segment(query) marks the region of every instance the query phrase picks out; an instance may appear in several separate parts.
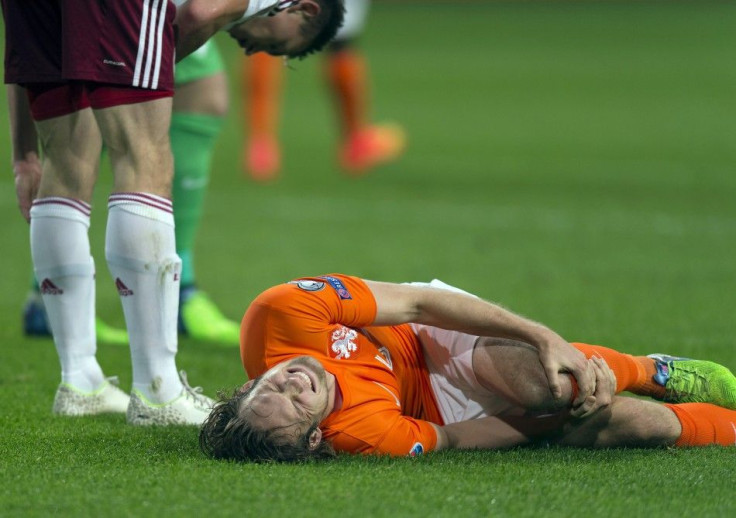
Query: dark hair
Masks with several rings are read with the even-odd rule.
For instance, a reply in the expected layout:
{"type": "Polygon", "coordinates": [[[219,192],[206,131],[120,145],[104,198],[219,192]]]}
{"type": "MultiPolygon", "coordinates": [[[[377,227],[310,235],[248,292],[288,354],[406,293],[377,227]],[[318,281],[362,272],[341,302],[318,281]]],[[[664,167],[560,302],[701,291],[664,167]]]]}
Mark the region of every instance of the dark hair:
{"type": "Polygon", "coordinates": [[[327,441],[322,440],[316,448],[310,450],[309,437],[319,424],[312,425],[307,432],[291,443],[277,440],[284,435],[276,433],[280,429],[263,430],[255,428],[249,421],[240,415],[240,407],[242,402],[258,383],[261,376],[246,390],[235,389],[230,397],[224,391],[218,394],[219,400],[203,424],[199,436],[199,444],[202,451],[214,459],[259,462],[293,462],[331,458],[335,456],[335,451],[327,441]]]}
{"type": "Polygon", "coordinates": [[[314,21],[302,29],[302,33],[306,38],[311,39],[310,44],[302,51],[288,57],[302,59],[321,50],[333,39],[343,23],[345,9],[344,6],[344,0],[317,0],[321,9],[320,14],[316,16],[314,21]]]}

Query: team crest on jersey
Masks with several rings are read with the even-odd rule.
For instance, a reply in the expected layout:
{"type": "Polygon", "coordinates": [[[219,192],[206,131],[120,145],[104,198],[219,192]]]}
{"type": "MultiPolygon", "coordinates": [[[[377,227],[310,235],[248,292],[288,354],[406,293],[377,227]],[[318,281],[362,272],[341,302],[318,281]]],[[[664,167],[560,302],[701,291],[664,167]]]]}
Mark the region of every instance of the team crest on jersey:
{"type": "Polygon", "coordinates": [[[331,336],[332,343],[330,349],[331,356],[336,359],[346,359],[351,357],[352,353],[357,352],[358,347],[355,341],[358,335],[357,331],[343,326],[341,326],[334,330],[331,336]]]}
{"type": "Polygon", "coordinates": [[[419,442],[416,442],[412,447],[409,453],[410,456],[415,457],[423,454],[424,451],[423,444],[419,442]]]}
{"type": "Polygon", "coordinates": [[[352,299],[352,296],[343,283],[340,279],[330,276],[322,276],[319,278],[325,279],[337,293],[340,298],[344,300],[352,299]]]}
{"type": "Polygon", "coordinates": [[[320,281],[306,280],[298,280],[294,281],[290,281],[289,284],[294,284],[301,289],[305,291],[315,292],[321,290],[325,287],[325,283],[320,281]]]}

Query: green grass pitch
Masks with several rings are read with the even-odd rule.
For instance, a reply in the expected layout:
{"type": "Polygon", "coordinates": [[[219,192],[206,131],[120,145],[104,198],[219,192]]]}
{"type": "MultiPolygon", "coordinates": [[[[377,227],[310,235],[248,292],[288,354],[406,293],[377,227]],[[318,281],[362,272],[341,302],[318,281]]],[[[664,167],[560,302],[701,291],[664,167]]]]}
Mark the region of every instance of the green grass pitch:
{"type": "MultiPolygon", "coordinates": [[[[292,64],[282,114],[285,168],[279,183],[263,186],[244,180],[238,168],[241,140],[238,49],[224,38],[218,39],[231,65],[233,107],[218,147],[197,254],[198,281],[232,318],[239,318],[251,299],[264,288],[300,275],[340,271],[391,282],[439,278],[548,324],[569,339],[605,344],[635,353],[660,352],[710,358],[736,369],[736,202],[736,37],[736,5],[732,2],[376,2],[363,44],[372,65],[375,119],[404,123],[411,141],[402,161],[356,180],[340,174],[335,165],[335,117],[321,78],[319,57],[292,64]]],[[[148,430],[128,428],[122,416],[73,419],[52,418],[50,408],[60,369],[51,340],[25,338],[20,331],[20,310],[30,279],[28,228],[17,212],[11,175],[7,123],[0,124],[2,238],[0,316],[0,516],[572,516],[735,516],[736,449],[584,451],[553,448],[496,452],[449,452],[416,459],[344,458],[323,466],[238,465],[208,461],[198,452],[195,428],[148,430]]],[[[209,394],[244,382],[237,350],[181,339],[178,363],[209,394]]],[[[98,267],[98,313],[110,322],[122,326],[120,305],[105,265],[103,251],[106,194],[110,188],[110,169],[103,170],[95,198],[91,236],[98,267]]],[[[131,385],[129,350],[100,345],[98,356],[107,374],[119,374],[124,389],[131,385]]],[[[2,93],[0,120],[6,121],[6,102],[2,93]]]]}

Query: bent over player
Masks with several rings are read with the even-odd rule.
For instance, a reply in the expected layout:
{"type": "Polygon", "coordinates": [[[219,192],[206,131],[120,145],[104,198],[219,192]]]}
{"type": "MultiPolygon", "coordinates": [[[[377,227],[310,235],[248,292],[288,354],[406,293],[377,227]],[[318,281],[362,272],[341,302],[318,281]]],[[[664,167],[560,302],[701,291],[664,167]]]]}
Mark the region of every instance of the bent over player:
{"type": "Polygon", "coordinates": [[[550,329],[435,280],[428,286],[388,284],[335,274],[297,280],[271,288],[256,298],[243,317],[240,354],[251,381],[215,407],[199,433],[202,450],[216,458],[243,460],[295,460],[333,455],[335,451],[404,455],[448,448],[499,448],[545,439],[567,445],[604,447],[627,446],[734,444],[736,413],[736,380],[729,370],[715,363],[662,356],[636,357],[598,346],[568,343],[550,329]],[[663,400],[666,404],[612,395],[625,390],[663,400]]]}
{"type": "Polygon", "coordinates": [[[200,423],[212,402],[192,388],[176,373],[176,320],[181,262],[175,251],[171,196],[172,161],[168,132],[173,91],[174,15],[179,16],[178,58],[191,52],[223,27],[243,46],[299,57],[317,50],[333,37],[342,20],[342,0],[188,0],[178,12],[169,0],[126,0],[109,5],[90,1],[41,0],[34,2],[1,0],[6,28],[5,78],[9,95],[16,189],[21,213],[31,221],[32,258],[62,367],[62,379],[52,411],[65,416],[127,411],[128,421],[134,424],[200,423]],[[132,399],[106,379],[97,361],[94,322],[94,263],[90,256],[88,235],[91,196],[103,141],[108,148],[115,178],[114,192],[110,198],[105,255],[123,304],[133,363],[132,399]],[[37,147],[40,139],[44,160],[39,160],[37,147]]]}
{"type": "MultiPolygon", "coordinates": [[[[375,124],[371,122],[370,107],[370,75],[367,61],[357,42],[366,21],[371,0],[345,0],[344,23],[324,52],[323,75],[338,117],[340,139],[338,161],[344,171],[356,176],[366,173],[375,167],[395,160],[402,154],[406,145],[406,137],[403,128],[395,124],[375,124]]],[[[272,181],[278,176],[281,165],[281,153],[278,135],[279,109],[283,78],[283,62],[265,53],[257,53],[251,56],[245,56],[242,61],[242,93],[247,139],[244,143],[243,169],[255,181],[272,181]]]]}
{"type": "Polygon", "coordinates": [[[178,291],[181,262],[176,253],[171,199],[172,158],[168,134],[172,108],[174,51],[174,6],[166,1],[121,0],[116,2],[41,0],[2,0],[6,39],[5,80],[9,84],[17,196],[22,213],[30,220],[32,258],[62,368],[62,380],[54,399],[53,413],[67,416],[126,411],[129,424],[200,424],[213,402],[190,387],[176,368],[178,291]],[[92,197],[103,141],[108,151],[114,175],[113,193],[109,196],[105,256],[122,302],[131,348],[133,385],[131,398],[107,379],[96,358],[94,291],[95,266],[91,257],[88,234],[92,197]],[[36,153],[37,137],[44,155],[39,163],[36,153]]]}

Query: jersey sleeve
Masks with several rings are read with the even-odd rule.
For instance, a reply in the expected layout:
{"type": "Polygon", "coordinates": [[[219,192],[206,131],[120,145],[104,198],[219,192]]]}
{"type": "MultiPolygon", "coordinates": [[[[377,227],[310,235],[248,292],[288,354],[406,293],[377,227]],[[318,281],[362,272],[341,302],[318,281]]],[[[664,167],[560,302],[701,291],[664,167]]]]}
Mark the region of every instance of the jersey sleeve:
{"type": "Polygon", "coordinates": [[[329,343],[327,338],[336,324],[352,327],[363,327],[374,323],[376,314],[376,303],[372,293],[365,283],[358,278],[339,274],[331,274],[322,276],[302,278],[270,288],[257,297],[246,312],[241,327],[241,354],[245,368],[251,377],[260,374],[270,365],[294,354],[325,354],[329,343]]]}
{"type": "Polygon", "coordinates": [[[402,415],[397,412],[377,412],[339,430],[327,434],[326,438],[330,440],[337,451],[344,451],[352,453],[373,454],[397,456],[415,456],[435,449],[437,441],[437,435],[433,425],[427,421],[416,419],[402,415]]]}
{"type": "Polygon", "coordinates": [[[291,320],[298,320],[302,326],[311,323],[319,327],[324,324],[332,325],[341,324],[350,327],[363,327],[372,324],[376,315],[376,303],[372,293],[365,283],[359,278],[338,274],[333,274],[316,277],[300,278],[267,291],[259,298],[261,303],[267,303],[273,312],[280,314],[291,320]]]}

